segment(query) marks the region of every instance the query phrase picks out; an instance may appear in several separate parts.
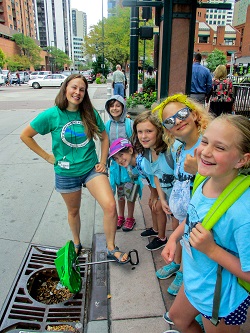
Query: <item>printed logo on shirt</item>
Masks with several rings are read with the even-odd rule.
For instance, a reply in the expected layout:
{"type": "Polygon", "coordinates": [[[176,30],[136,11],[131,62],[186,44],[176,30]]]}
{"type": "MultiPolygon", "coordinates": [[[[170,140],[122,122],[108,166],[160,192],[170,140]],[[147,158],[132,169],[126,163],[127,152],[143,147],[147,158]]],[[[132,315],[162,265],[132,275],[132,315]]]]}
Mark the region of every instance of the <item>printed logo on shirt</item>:
{"type": "Polygon", "coordinates": [[[64,143],[69,146],[75,148],[79,148],[83,147],[88,144],[89,140],[86,135],[84,131],[84,129],[82,121],[74,120],[73,120],[64,125],[61,132],[61,138],[64,143]]]}
{"type": "Polygon", "coordinates": [[[201,220],[199,217],[195,208],[192,204],[189,204],[188,212],[186,218],[186,224],[185,228],[184,237],[188,239],[191,231],[201,220]]]}

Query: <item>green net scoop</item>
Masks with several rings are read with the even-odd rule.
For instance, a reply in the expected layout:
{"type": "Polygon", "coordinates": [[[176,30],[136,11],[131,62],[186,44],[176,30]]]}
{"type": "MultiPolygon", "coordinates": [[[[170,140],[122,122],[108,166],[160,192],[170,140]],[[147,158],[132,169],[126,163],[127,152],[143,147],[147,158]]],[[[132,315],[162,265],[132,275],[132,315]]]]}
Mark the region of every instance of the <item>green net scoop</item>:
{"type": "Polygon", "coordinates": [[[78,264],[78,262],[73,241],[68,241],[65,246],[58,250],[57,253],[57,258],[54,260],[56,268],[61,284],[68,288],[70,292],[74,293],[78,293],[81,289],[82,285],[82,281],[80,273],[80,268],[75,266],[74,263],[78,264]]]}

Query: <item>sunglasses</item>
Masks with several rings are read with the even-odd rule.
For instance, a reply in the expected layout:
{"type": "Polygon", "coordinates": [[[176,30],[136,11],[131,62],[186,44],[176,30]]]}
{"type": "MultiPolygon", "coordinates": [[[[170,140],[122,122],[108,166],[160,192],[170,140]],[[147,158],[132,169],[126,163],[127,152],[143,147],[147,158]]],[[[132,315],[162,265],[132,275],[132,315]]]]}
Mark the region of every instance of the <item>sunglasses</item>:
{"type": "Polygon", "coordinates": [[[174,127],[176,123],[176,118],[180,119],[181,120],[185,120],[190,114],[190,109],[187,107],[185,107],[177,112],[177,113],[170,117],[165,119],[162,123],[162,124],[165,128],[169,130],[170,129],[174,127]]]}

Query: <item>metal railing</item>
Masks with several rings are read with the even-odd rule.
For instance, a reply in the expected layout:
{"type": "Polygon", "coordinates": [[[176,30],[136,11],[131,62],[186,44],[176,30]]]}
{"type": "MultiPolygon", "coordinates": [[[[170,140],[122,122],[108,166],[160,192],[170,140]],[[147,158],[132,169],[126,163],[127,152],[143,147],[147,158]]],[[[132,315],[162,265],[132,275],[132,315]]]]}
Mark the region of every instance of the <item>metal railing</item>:
{"type": "Polygon", "coordinates": [[[248,117],[249,119],[250,117],[250,86],[236,85],[234,85],[234,94],[235,98],[234,109],[235,114],[240,114],[248,117]]]}

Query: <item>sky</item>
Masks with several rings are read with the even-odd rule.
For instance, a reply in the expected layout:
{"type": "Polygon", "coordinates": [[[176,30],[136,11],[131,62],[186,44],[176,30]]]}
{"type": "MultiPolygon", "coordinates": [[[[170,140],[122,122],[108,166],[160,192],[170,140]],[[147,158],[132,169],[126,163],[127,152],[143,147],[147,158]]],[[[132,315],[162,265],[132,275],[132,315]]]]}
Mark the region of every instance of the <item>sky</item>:
{"type": "Polygon", "coordinates": [[[107,0],[76,0],[71,0],[71,7],[79,10],[80,11],[85,12],[87,15],[87,28],[89,33],[90,26],[93,25],[97,24],[98,21],[102,20],[102,1],[103,1],[103,16],[107,18],[107,0]]]}

